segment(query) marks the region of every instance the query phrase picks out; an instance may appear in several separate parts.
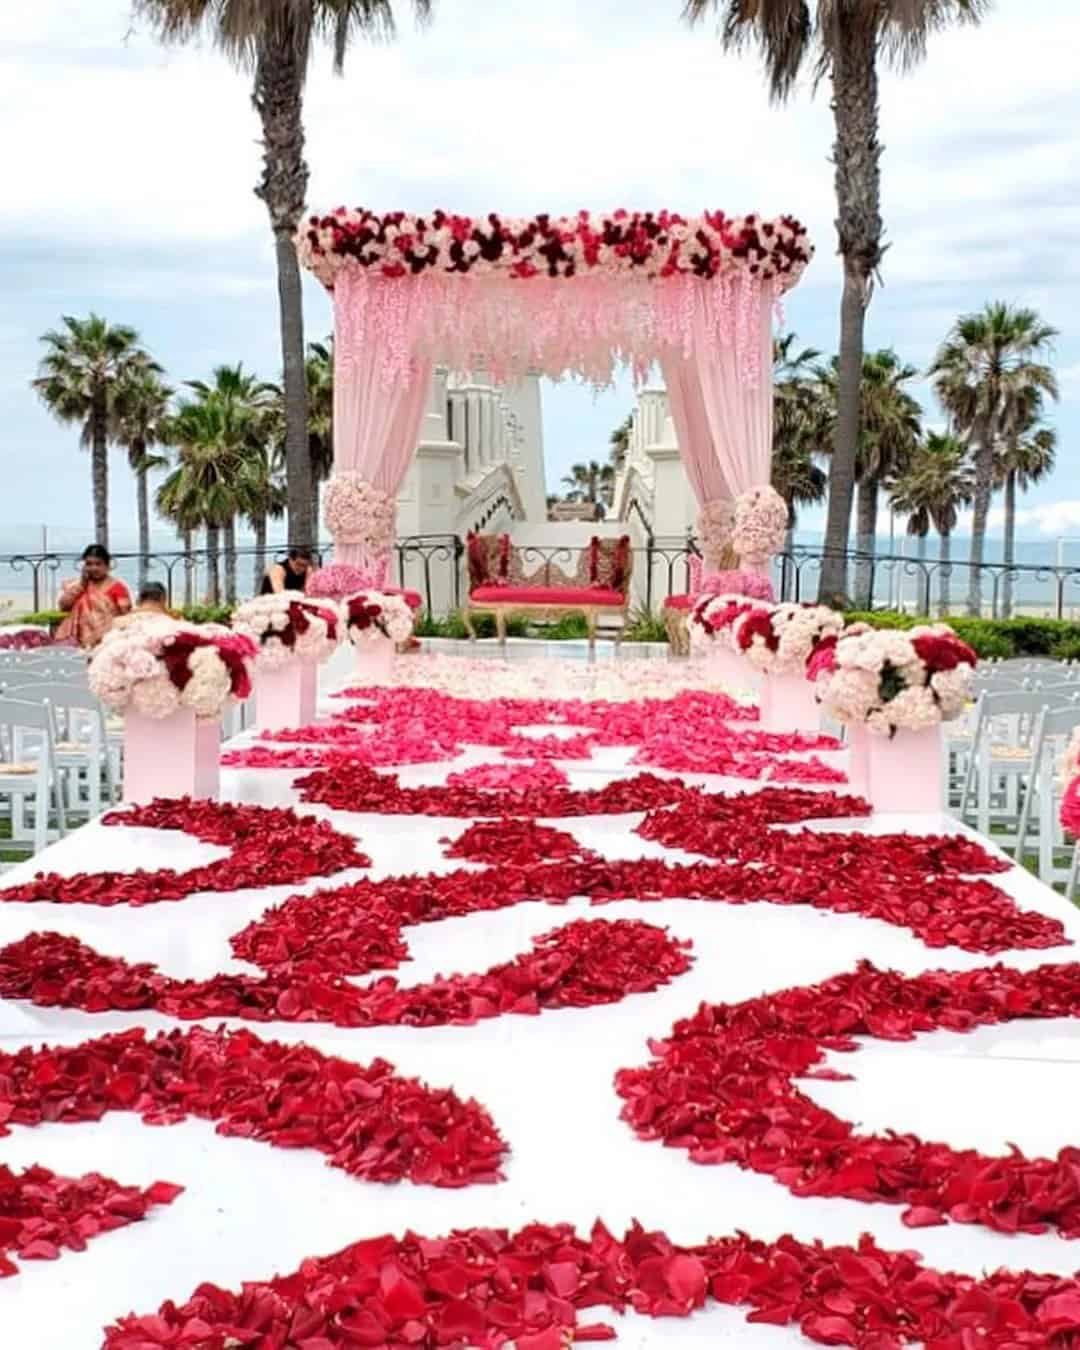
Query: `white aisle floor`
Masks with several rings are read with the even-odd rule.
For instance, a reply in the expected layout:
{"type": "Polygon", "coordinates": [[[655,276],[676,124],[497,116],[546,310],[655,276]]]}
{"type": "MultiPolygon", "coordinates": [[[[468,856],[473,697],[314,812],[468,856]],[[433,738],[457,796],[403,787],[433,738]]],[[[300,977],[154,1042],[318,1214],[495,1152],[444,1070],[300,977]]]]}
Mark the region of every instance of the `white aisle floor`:
{"type": "MultiPolygon", "coordinates": [[[[218,1137],[209,1121],[152,1130],[130,1115],[112,1113],[100,1123],[17,1129],[0,1141],[0,1163],[17,1168],[37,1162],[69,1176],[95,1170],[132,1185],[167,1179],[187,1188],[173,1204],[54,1263],[23,1262],[20,1275],[0,1284],[0,1347],[12,1350],[97,1350],[104,1326],[129,1311],[152,1312],[166,1299],[183,1300],[203,1280],[230,1287],[294,1269],[302,1259],[384,1231],[434,1234],[472,1225],[519,1227],[532,1220],[573,1222],[584,1232],[598,1216],[616,1233],[635,1218],[687,1244],[740,1229],[767,1240],[783,1234],[849,1244],[868,1231],[885,1247],[918,1251],[935,1267],[978,1274],[1005,1265],[1065,1274],[1080,1268],[1080,1246],[1051,1236],[1009,1238],[969,1225],[910,1231],[900,1223],[901,1207],[794,1197],[776,1181],[731,1167],[694,1167],[683,1152],[639,1141],[621,1121],[611,1079],[617,1069],[646,1063],[648,1038],[661,1036],[702,1001],[734,1001],[847,971],[861,958],[911,974],[934,967],[965,969],[1000,960],[1021,968],[1077,959],[1075,946],[988,959],[954,949],[932,952],[910,933],[875,920],[765,904],[738,906],[672,901],[555,907],[534,903],[406,930],[412,958],[397,973],[404,984],[458,971],[482,971],[527,949],[533,936],[578,917],[641,917],[693,942],[695,966],[665,988],[607,1007],[498,1018],[467,1027],[346,1029],[281,1023],[247,1024],[261,1037],[299,1041],[364,1063],[382,1055],[404,1072],[482,1102],[512,1147],[505,1183],[454,1190],[364,1183],[328,1167],[320,1154],[218,1137]]],[[[1014,1143],[1031,1156],[1051,1155],[1077,1140],[1075,1104],[1080,1098],[1080,1035],[1075,1022],[1013,1023],[964,1036],[940,1032],[903,1046],[875,1041],[841,1063],[856,1081],[800,1084],[818,1100],[869,1130],[895,1129],[996,1153],[1014,1143]]],[[[150,961],[177,977],[249,969],[231,957],[227,937],[287,895],[334,884],[326,878],[305,885],[200,897],[140,909],[0,904],[0,945],[42,928],[78,936],[103,953],[150,961]]],[[[191,865],[221,856],[221,851],[171,833],[106,828],[94,822],[3,880],[10,885],[43,868],[63,872],[191,865]]],[[[382,817],[300,807],[359,837],[377,876],[451,868],[437,842],[470,822],[422,817],[382,817]]],[[[739,1309],[711,1308],[686,1320],[627,1318],[618,1326],[620,1346],[809,1346],[796,1330],[747,1325],[739,1309]]],[[[4,1001],[0,1006],[0,1049],[76,1042],[124,1027],[177,1025],[155,1014],[91,1015],[4,1001]]],[[[638,816],[553,821],[608,858],[685,857],[633,835],[638,816]]],[[[288,771],[225,771],[224,792],[236,800],[298,805],[288,771]]],[[[1063,900],[1017,868],[997,879],[1022,907],[1059,917],[1080,940],[1080,918],[1063,900]]],[[[630,774],[621,751],[599,763],[564,765],[575,785],[594,786],[630,774]]],[[[403,769],[405,783],[440,782],[461,764],[498,760],[498,753],[473,747],[456,763],[403,769]]],[[[854,828],[918,833],[957,829],[950,819],[884,817],[854,828]]],[[[716,779],[719,790],[746,790],[749,785],[716,779]]]]}

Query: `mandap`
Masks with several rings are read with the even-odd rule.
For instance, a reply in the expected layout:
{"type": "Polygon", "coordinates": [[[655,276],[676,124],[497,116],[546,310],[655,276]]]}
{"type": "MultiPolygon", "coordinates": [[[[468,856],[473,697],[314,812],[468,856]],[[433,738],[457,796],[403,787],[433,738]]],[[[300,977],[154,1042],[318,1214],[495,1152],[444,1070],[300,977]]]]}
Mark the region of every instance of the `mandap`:
{"type": "Polygon", "coordinates": [[[385,580],[394,543],[396,499],[416,445],[435,362],[463,370],[481,364],[501,381],[536,372],[557,378],[570,374],[603,388],[621,364],[641,379],[655,362],[662,368],[683,461],[699,506],[698,530],[706,572],[721,570],[733,544],[743,567],[762,570],[777,547],[778,500],[769,486],[772,430],[772,320],[783,294],[799,280],[813,253],[805,228],[795,218],[616,211],[598,215],[472,218],[436,211],[424,216],[343,208],[307,219],[296,237],[300,259],[332,293],[335,317],[334,470],[325,494],[325,516],[338,560],[361,568],[376,585],[385,580]]]}

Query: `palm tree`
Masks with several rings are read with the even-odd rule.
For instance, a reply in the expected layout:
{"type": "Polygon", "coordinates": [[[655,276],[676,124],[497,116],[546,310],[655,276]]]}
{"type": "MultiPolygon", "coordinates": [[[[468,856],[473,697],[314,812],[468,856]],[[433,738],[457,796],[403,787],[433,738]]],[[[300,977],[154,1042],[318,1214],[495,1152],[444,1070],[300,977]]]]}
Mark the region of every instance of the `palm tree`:
{"type": "Polygon", "coordinates": [[[788,510],[788,525],[784,553],[791,554],[799,506],[820,503],[825,497],[827,476],[815,461],[827,451],[828,424],[815,364],[822,354],[811,347],[794,352],[795,334],[790,332],[774,342],[773,433],[771,484],[786,502],[788,510]]]}
{"type": "Polygon", "coordinates": [[[312,481],[312,513],[311,536],[313,543],[317,543],[319,536],[319,507],[320,485],[330,477],[333,465],[333,376],[334,362],[333,337],[329,336],[323,343],[309,343],[305,365],[308,406],[308,442],[312,481]]]}
{"type": "Polygon", "coordinates": [[[1015,546],[1016,503],[1017,489],[1025,491],[1051,472],[1055,463],[1057,436],[1052,428],[1040,425],[1041,402],[1041,398],[1033,400],[1030,414],[1011,441],[1000,447],[996,462],[997,485],[1005,487],[1005,507],[1003,559],[1005,566],[1003,582],[1002,617],[1012,618],[1015,546]]]}
{"type": "MultiPolygon", "coordinates": [[[[947,615],[950,607],[951,535],[957,523],[960,508],[969,504],[973,498],[974,482],[966,445],[952,435],[930,432],[916,447],[905,468],[891,485],[890,502],[893,509],[908,516],[908,532],[924,539],[932,523],[940,535],[939,560],[939,614],[947,615]]],[[[929,608],[928,586],[925,601],[929,608]]]]}
{"type": "MultiPolygon", "coordinates": [[[[159,515],[173,523],[180,535],[184,556],[184,604],[189,608],[195,601],[194,585],[197,562],[193,549],[195,532],[202,524],[198,503],[193,494],[191,476],[177,468],[160,485],[155,496],[155,506],[159,515]]],[[[163,429],[163,434],[171,444],[174,431],[168,422],[163,429]]]]}
{"type": "Polygon", "coordinates": [[[108,447],[116,388],[135,370],[145,370],[160,374],[160,369],[140,347],[138,334],[132,327],[111,324],[93,312],[86,320],[63,315],[63,330],[48,330],[40,339],[47,346],[36,378],[30,383],[45,405],[62,424],[81,424],[81,443],[91,451],[93,505],[96,542],[108,547],[109,537],[108,496],[108,447]]]}
{"type": "Polygon", "coordinates": [[[173,514],[194,520],[206,530],[211,603],[216,603],[221,595],[218,550],[220,536],[224,534],[226,571],[225,594],[228,604],[236,600],[236,516],[246,510],[249,477],[245,467],[261,442],[273,401],[273,390],[238,365],[216,367],[211,382],[191,381],[187,384],[196,397],[181,401],[167,428],[167,439],[180,449],[179,464],[167,486],[171,497],[182,505],[173,514]]]}
{"type": "Polygon", "coordinates": [[[570,473],[562,478],[562,483],[567,486],[566,500],[594,504],[601,500],[609,504],[614,481],[614,468],[611,463],[601,464],[593,459],[585,463],[572,464],[570,473]]]}
{"type": "MultiPolygon", "coordinates": [[[[233,463],[236,476],[231,485],[231,510],[225,513],[219,523],[224,536],[226,573],[226,595],[228,603],[235,603],[237,588],[236,519],[254,500],[257,520],[264,491],[268,515],[275,511],[276,499],[273,485],[263,481],[263,461],[267,461],[266,476],[273,474],[267,458],[272,452],[268,450],[279,394],[277,387],[259,381],[255,375],[244,371],[242,363],[233,366],[222,365],[214,369],[212,384],[194,380],[187,383],[202,405],[219,407],[220,452],[226,461],[233,463]]],[[[262,545],[265,550],[265,521],[262,545]]]]}
{"type": "Polygon", "coordinates": [[[982,607],[981,572],[985,548],[985,535],[995,477],[995,457],[1000,446],[1014,443],[1036,398],[1058,396],[1057,380],[1051,368],[1041,358],[1048,354],[1057,330],[1044,323],[1034,310],[992,301],[980,312],[961,316],[939,350],[930,372],[940,401],[954,428],[974,449],[975,489],[970,559],[969,614],[979,615],[982,607]]]}
{"type": "Polygon", "coordinates": [[[283,456],[274,441],[268,438],[247,448],[242,464],[239,496],[242,514],[252,527],[255,537],[253,587],[255,594],[259,591],[266,568],[268,519],[281,519],[285,513],[286,495],[281,473],[283,456]]]}
{"type": "Polygon", "coordinates": [[[609,458],[616,472],[621,471],[630,449],[630,441],[633,425],[633,415],[631,411],[624,419],[611,433],[609,440],[610,447],[609,458]]]}
{"type": "MultiPolygon", "coordinates": [[[[303,98],[307,74],[317,42],[325,38],[332,44],[334,72],[341,73],[350,42],[358,35],[384,37],[394,34],[393,0],[134,0],[134,13],[149,19],[162,40],[184,42],[206,35],[238,66],[253,75],[253,103],[262,124],[264,169],[255,193],[266,204],[275,241],[286,413],[285,443],[290,541],[310,547],[312,513],[301,279],[293,238],[306,205],[308,167],[304,157],[303,98]]],[[[430,0],[412,0],[416,15],[423,20],[430,14],[430,0]]]]}
{"type": "Polygon", "coordinates": [[[148,477],[150,471],[168,465],[167,457],[153,453],[153,447],[161,442],[163,428],[168,415],[169,403],[174,391],[164,383],[156,366],[149,364],[127,372],[117,387],[112,414],[112,438],[128,450],[129,463],[136,480],[137,510],[139,537],[139,563],[138,578],[140,588],[146,583],[150,548],[150,521],[148,477]]]}
{"type": "MultiPolygon", "coordinates": [[[[919,375],[917,369],[901,361],[894,351],[886,349],[864,355],[856,465],[858,492],[856,531],[856,551],[855,608],[867,608],[870,603],[876,540],[879,491],[883,481],[902,472],[919,439],[921,428],[921,407],[904,386],[919,375]]],[[[829,368],[822,372],[822,384],[834,419],[839,420],[839,360],[834,358],[829,368]]]]}
{"type": "Polygon", "coordinates": [[[860,430],[860,408],[865,318],[884,251],[880,198],[880,144],[878,140],[878,60],[906,70],[923,58],[930,35],[953,23],[977,23],[990,7],[989,0],[684,0],[684,14],[694,23],[714,9],[720,14],[723,45],[736,50],[754,44],[764,59],[772,99],[785,100],[808,65],[816,80],[828,77],[832,87],[837,234],[844,275],[840,320],[837,413],[829,479],[829,504],[819,596],[826,599],[843,591],[860,430]]]}

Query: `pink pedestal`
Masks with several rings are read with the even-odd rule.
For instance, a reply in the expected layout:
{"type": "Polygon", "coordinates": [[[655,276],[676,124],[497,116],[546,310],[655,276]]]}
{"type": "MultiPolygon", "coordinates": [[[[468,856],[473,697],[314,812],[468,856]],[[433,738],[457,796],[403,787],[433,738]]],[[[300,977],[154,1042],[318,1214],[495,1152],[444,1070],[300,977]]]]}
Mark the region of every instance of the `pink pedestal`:
{"type": "Polygon", "coordinates": [[[795,732],[816,733],[820,726],[820,710],[814,696],[814,685],[801,675],[780,674],[762,676],[760,700],[760,729],[778,733],[790,733],[795,732]]]}
{"type": "Polygon", "coordinates": [[[191,711],[183,710],[162,719],[148,718],[130,711],[124,717],[124,801],[135,804],[146,804],[156,797],[175,798],[184,796],[215,799],[219,796],[221,729],[219,719],[197,719],[191,711]]]}
{"type": "Polygon", "coordinates": [[[360,686],[378,686],[388,683],[392,671],[396,653],[394,643],[384,636],[376,639],[365,639],[355,645],[356,657],[356,675],[360,686]]]}
{"type": "Polygon", "coordinates": [[[939,814],[945,810],[942,770],[942,734],[940,726],[921,731],[898,730],[892,739],[875,735],[862,726],[848,727],[850,750],[849,777],[852,791],[867,798],[876,812],[939,814]]]}
{"type": "Polygon", "coordinates": [[[734,694],[756,694],[760,688],[762,677],[760,673],[727,645],[726,639],[714,639],[710,651],[709,669],[712,675],[726,690],[734,694]]]}
{"type": "Polygon", "coordinates": [[[313,661],[294,659],[277,669],[257,671],[255,681],[256,727],[258,731],[275,731],[309,725],[316,720],[318,668],[313,661]]]}

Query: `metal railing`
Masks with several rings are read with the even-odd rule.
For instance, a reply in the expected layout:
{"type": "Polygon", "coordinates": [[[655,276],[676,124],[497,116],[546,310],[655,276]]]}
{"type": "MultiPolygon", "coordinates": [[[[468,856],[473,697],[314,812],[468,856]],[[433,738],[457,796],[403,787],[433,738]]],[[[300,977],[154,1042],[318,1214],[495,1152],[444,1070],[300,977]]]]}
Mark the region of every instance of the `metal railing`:
{"type": "MultiPolygon", "coordinates": [[[[872,555],[849,551],[844,556],[847,577],[846,598],[853,607],[863,609],[900,608],[923,614],[962,614],[968,612],[973,577],[978,583],[978,612],[984,617],[1014,617],[1025,614],[1060,619],[1073,618],[1080,603],[1080,566],[986,562],[976,566],[965,560],[920,559],[901,555],[872,555]]],[[[798,546],[774,558],[774,581],[777,595],[796,601],[816,599],[822,561],[831,554],[820,548],[798,546]]]]}
{"type": "MultiPolygon", "coordinates": [[[[902,608],[922,614],[965,613],[974,568],[970,563],[894,555],[864,555],[852,551],[845,554],[848,602],[867,609],[902,608]]],[[[978,566],[982,615],[998,617],[1010,613],[1071,619],[1080,612],[1080,566],[988,563],[978,566]]],[[[420,592],[427,614],[441,614],[460,607],[467,592],[464,539],[449,533],[406,537],[396,541],[393,571],[398,585],[420,592]]],[[[205,549],[114,554],[114,571],[132,586],[140,574],[164,584],[171,604],[207,601],[215,575],[223,599],[228,566],[224,550],[215,556],[205,549]]],[[[694,538],[654,536],[642,516],[639,520],[646,542],[634,547],[633,595],[649,612],[660,608],[667,597],[688,591],[692,562],[700,554],[694,538]]],[[[0,595],[17,593],[16,611],[50,609],[61,581],[79,571],[80,554],[73,552],[0,554],[0,595]]],[[[824,550],[798,546],[774,558],[773,575],[776,596],[797,601],[816,599],[824,550]]],[[[555,544],[522,546],[521,554],[528,569],[551,581],[556,571],[573,574],[580,549],[555,544]]],[[[237,592],[243,597],[257,590],[263,563],[284,555],[281,545],[262,551],[247,545],[236,548],[237,592]]],[[[323,545],[320,556],[330,556],[331,545],[323,545]]]]}

